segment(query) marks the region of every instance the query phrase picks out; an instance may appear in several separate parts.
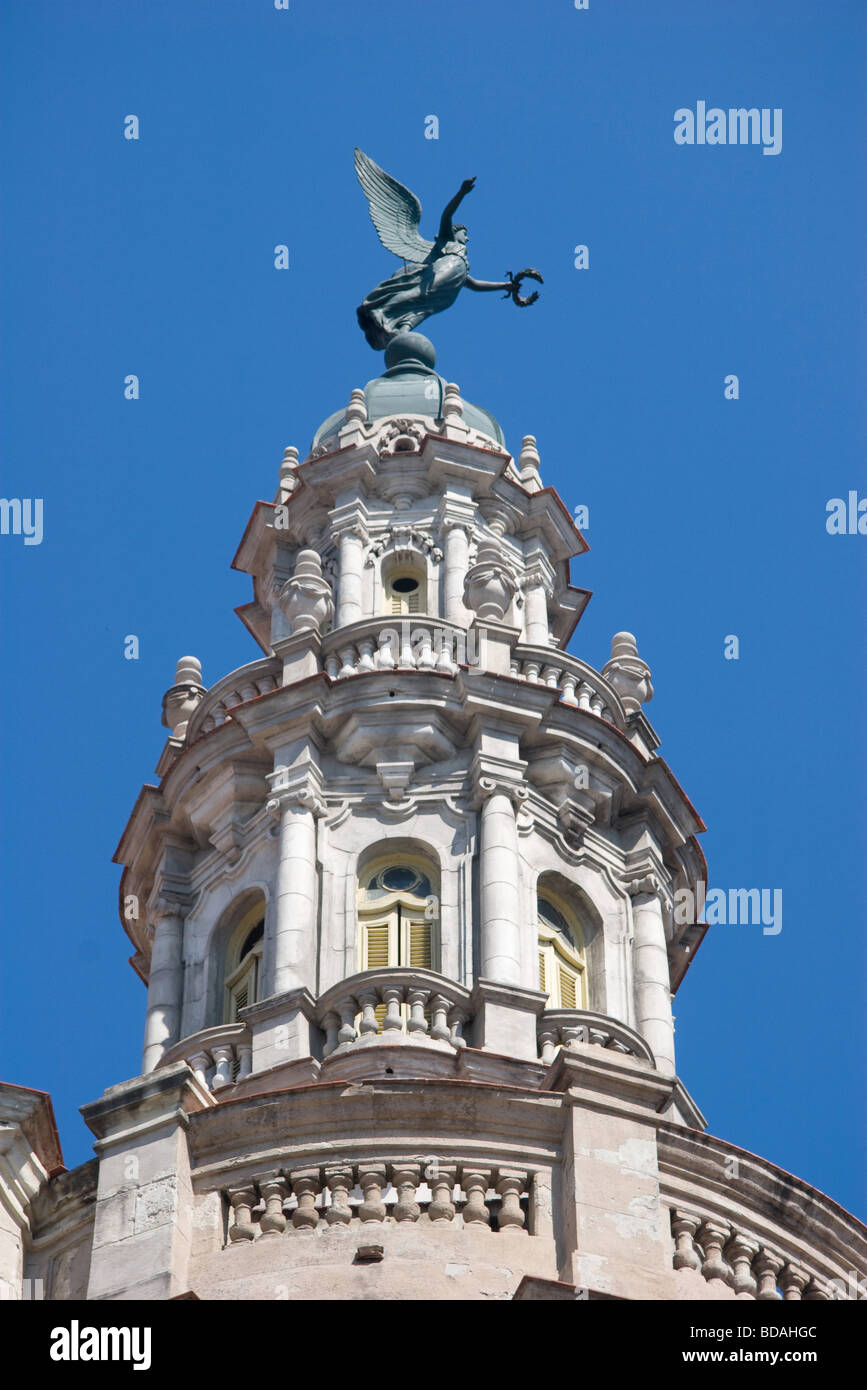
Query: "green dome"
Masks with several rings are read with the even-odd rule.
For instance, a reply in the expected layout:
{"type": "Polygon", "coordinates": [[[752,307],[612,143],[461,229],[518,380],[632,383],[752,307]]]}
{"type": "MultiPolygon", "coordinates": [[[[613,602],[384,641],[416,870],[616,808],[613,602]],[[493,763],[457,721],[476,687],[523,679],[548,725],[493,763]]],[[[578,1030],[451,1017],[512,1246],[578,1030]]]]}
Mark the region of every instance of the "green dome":
{"type": "MultiPolygon", "coordinates": [[[[403,333],[393,340],[386,351],[386,369],[384,373],[368,382],[364,389],[368,423],[390,416],[426,416],[441,420],[446,381],[434,369],[436,357],[433,345],[420,333],[403,333]]],[[[463,421],[471,428],[485,434],[505,449],[505,437],[497,420],[486,410],[463,399],[463,421]]],[[[317,429],[311,447],[312,453],[336,435],[346,422],[347,412],[345,408],[328,417],[317,429]]]]}

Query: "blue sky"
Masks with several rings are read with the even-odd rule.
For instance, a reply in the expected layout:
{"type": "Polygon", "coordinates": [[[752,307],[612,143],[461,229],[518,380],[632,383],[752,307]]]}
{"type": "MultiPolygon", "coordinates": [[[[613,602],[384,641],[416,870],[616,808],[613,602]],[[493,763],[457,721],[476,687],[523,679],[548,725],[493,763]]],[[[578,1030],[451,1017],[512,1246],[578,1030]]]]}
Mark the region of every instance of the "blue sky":
{"type": "Polygon", "coordinates": [[[283,446],[306,448],[317,425],[381,368],[355,324],[355,306],[394,266],[376,240],[351,163],[356,143],[420,195],[426,235],[465,176],[479,181],[462,209],[476,278],[538,265],[546,282],[533,310],[470,293],[428,326],[443,374],[498,417],[514,451],[527,431],[538,435],[544,481],[590,509],[589,553],[573,565],[573,581],[595,592],[571,650],[600,667],[616,630],[635,631],[657,688],[648,713],[662,738],[662,752],[705,819],[711,886],[783,889],[783,931],[721,925],[710,932],[675,1002],[679,1071],[716,1133],[777,1162],[863,1215],[864,926],[863,585],[866,537],[826,534],[826,501],[864,488],[864,6],[860,2],[597,0],[580,13],[569,0],[291,2],[287,13],[265,0],[19,0],[2,7],[2,381],[2,495],[45,499],[42,545],[0,535],[4,676],[2,1075],[52,1092],[70,1167],[92,1151],[76,1107],[138,1071],[145,1001],[116,912],[118,869],[109,862],[135,798],[163,747],[159,702],[181,653],[200,656],[208,684],[259,653],[231,609],[249,599],[248,581],[228,567],[255,499],[272,496],[283,446]],[[676,146],[673,113],[697,103],[783,109],[783,152],[769,158],[757,146],[676,146]],[[290,271],[273,269],[275,244],[290,246],[290,271]],[[590,270],[572,268],[576,244],[590,247],[590,270]],[[126,374],[140,376],[141,399],[124,400],[126,374]],[[139,115],[141,139],[122,138],[126,115],[139,115]],[[740,400],[723,399],[726,374],[739,375],[740,400]],[[140,660],[124,660],[125,635],[140,637],[140,660]],[[740,660],[723,657],[728,634],[740,638],[740,660]],[[439,140],[423,136],[429,114],[439,117],[439,140]]]}

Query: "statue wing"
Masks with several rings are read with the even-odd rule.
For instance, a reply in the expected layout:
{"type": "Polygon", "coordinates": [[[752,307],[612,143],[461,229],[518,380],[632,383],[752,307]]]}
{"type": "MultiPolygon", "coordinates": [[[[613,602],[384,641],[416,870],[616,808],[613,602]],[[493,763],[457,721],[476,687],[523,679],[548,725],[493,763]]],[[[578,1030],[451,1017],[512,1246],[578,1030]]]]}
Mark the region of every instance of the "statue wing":
{"type": "Polygon", "coordinates": [[[356,174],[369,203],[370,215],[382,245],[394,254],[408,261],[420,263],[426,260],[435,243],[420,237],[418,230],[422,211],[420,202],[412,192],[382,169],[360,149],[354,151],[356,174]]]}

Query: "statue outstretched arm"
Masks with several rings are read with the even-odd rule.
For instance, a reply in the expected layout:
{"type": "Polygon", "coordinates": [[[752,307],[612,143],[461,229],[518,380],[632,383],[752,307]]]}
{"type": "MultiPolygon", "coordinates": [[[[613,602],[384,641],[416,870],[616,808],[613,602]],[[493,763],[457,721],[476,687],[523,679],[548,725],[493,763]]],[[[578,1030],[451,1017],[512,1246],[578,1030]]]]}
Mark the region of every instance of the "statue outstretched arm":
{"type": "Polygon", "coordinates": [[[470,290],[481,292],[497,291],[499,290],[511,292],[512,280],[500,282],[490,282],[477,280],[468,275],[463,285],[470,290]]]}
{"type": "Polygon", "coordinates": [[[452,218],[464,197],[473,189],[476,181],[474,177],[463,181],[459,192],[452,198],[443,211],[438,234],[438,240],[445,241],[453,240],[453,233],[452,218]]]}

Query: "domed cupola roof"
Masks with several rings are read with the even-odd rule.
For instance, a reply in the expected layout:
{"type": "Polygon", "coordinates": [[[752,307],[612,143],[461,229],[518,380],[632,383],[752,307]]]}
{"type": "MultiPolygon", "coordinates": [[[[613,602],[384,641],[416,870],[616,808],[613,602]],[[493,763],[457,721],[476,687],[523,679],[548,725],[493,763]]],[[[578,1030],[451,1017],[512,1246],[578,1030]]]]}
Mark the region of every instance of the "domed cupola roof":
{"type": "MultiPolygon", "coordinates": [[[[364,389],[368,423],[390,416],[419,416],[441,420],[446,380],[435,372],[436,353],[432,343],[420,333],[402,333],[392,340],[385,352],[386,369],[383,374],[369,381],[364,389]]],[[[501,447],[505,449],[505,437],[499,422],[486,410],[463,399],[463,419],[469,427],[488,437],[501,447]]],[[[313,439],[310,452],[314,453],[337,437],[340,430],[347,422],[347,410],[343,408],[326,419],[318,428],[313,439]]]]}

